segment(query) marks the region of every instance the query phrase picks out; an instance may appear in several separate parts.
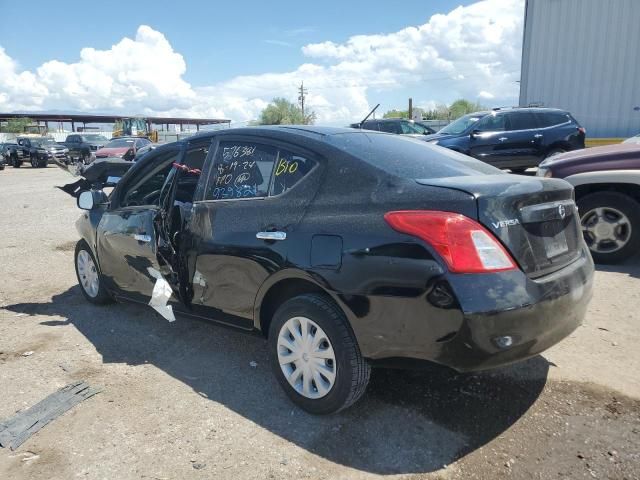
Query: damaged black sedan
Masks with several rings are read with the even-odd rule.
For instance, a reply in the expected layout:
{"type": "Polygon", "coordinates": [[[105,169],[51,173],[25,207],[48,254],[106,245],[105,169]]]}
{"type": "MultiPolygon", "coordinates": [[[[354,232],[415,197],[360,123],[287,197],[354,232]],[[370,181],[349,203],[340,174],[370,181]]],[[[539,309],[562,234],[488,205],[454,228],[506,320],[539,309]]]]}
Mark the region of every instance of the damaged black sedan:
{"type": "Polygon", "coordinates": [[[208,133],[156,148],[135,163],[114,162],[90,167],[84,178],[68,189],[86,211],[76,224],[81,236],[74,255],[79,282],[86,299],[97,304],[119,299],[148,303],[170,321],[176,313],[208,319],[251,332],[260,332],[267,338],[273,370],[284,390],[296,404],[313,413],[332,413],[351,405],[364,393],[372,365],[397,358],[428,360],[462,371],[486,369],[529,358],[563,339],[581,323],[592,291],[593,263],[582,238],[571,186],[560,180],[510,175],[469,157],[423,142],[383,133],[316,127],[257,127],[208,133]],[[116,185],[108,196],[102,189],[103,185],[116,185]],[[88,175],[93,168],[101,168],[97,175],[88,175]]]}

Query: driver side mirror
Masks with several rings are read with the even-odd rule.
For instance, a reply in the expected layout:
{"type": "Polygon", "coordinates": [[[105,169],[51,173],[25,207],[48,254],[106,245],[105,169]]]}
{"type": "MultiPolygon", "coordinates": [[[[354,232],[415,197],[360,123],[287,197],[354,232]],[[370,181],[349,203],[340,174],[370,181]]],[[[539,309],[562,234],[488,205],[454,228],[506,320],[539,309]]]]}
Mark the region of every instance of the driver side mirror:
{"type": "Polygon", "coordinates": [[[99,190],[87,190],[80,193],[77,199],[77,204],[78,208],[85,210],[92,210],[99,206],[104,204],[108,202],[107,196],[103,191],[99,190]]]}
{"type": "Polygon", "coordinates": [[[477,136],[481,133],[481,131],[477,129],[474,129],[470,134],[470,136],[471,138],[475,138],[477,136]]]}

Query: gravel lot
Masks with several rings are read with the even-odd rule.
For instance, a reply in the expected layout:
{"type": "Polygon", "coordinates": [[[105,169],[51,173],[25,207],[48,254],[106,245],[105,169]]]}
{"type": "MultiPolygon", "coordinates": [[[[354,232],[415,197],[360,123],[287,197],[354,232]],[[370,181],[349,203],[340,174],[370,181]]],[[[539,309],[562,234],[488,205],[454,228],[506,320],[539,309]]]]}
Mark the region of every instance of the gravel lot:
{"type": "Polygon", "coordinates": [[[570,337],[544,354],[516,366],[482,374],[460,375],[436,367],[418,371],[376,370],[365,398],[343,414],[315,418],[293,407],[270,374],[264,340],[202,322],[181,318],[171,325],[145,306],[117,304],[101,308],[85,303],[76,284],[72,252],[78,236],[73,225],[79,214],[73,199],[52,187],[70,182],[69,175],[52,166],[45,169],[20,168],[0,172],[0,419],[10,417],[74,380],[83,379],[105,390],[51,423],[15,451],[0,448],[0,478],[27,479],[103,478],[107,479],[256,478],[354,479],[393,475],[397,478],[457,479],[462,478],[583,478],[640,479],[640,260],[597,271],[595,293],[585,324],[570,337]]]}

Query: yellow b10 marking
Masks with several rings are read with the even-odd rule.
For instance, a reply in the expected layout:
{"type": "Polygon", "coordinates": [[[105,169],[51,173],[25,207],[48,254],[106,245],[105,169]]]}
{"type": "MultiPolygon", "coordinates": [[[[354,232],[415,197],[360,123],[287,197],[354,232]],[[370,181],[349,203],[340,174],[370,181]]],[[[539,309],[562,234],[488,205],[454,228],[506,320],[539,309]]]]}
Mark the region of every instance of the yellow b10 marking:
{"type": "Polygon", "coordinates": [[[296,172],[298,168],[298,161],[291,161],[280,159],[276,169],[275,176],[278,176],[287,173],[292,174],[296,172]]]}

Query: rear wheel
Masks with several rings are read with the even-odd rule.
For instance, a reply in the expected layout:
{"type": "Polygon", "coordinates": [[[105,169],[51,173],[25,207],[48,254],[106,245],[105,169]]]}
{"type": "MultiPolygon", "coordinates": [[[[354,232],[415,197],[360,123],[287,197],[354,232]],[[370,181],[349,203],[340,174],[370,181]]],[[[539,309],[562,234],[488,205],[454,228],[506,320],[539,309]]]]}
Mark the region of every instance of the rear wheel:
{"type": "Polygon", "coordinates": [[[77,243],[75,250],[75,265],[77,277],[83,294],[88,301],[95,304],[103,304],[111,302],[112,299],[104,285],[103,279],[91,250],[87,243],[83,239],[77,243]]]}
{"type": "Polygon", "coordinates": [[[303,409],[314,414],[327,414],[337,412],[350,406],[362,396],[368,383],[370,374],[370,366],[362,356],[355,337],[348,324],[343,312],[327,297],[316,294],[306,294],[288,300],[276,312],[269,328],[269,346],[272,368],[279,382],[291,400],[303,409]]]}
{"type": "Polygon", "coordinates": [[[630,257],[640,249],[640,204],[632,198],[622,193],[605,191],[593,193],[580,198],[577,202],[580,213],[582,230],[586,242],[596,263],[618,263],[630,257]]]}

